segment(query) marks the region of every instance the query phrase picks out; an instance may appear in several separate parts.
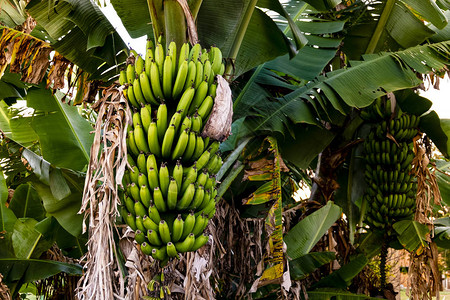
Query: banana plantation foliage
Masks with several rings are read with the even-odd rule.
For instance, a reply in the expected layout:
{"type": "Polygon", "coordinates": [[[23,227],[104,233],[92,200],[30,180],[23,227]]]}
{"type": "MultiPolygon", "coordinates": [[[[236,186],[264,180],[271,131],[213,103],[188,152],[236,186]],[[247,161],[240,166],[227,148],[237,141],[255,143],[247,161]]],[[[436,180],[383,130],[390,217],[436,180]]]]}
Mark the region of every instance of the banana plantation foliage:
{"type": "Polygon", "coordinates": [[[308,0],[118,0],[102,1],[80,0],[0,0],[0,299],[304,299],[398,299],[401,287],[411,300],[438,299],[447,266],[444,249],[450,249],[450,140],[450,122],[431,109],[432,101],[418,94],[421,89],[438,87],[450,67],[450,2],[443,0],[316,1],[308,0]],[[131,38],[147,37],[145,49],[132,49],[103,13],[104,6],[114,10],[131,38]]]}

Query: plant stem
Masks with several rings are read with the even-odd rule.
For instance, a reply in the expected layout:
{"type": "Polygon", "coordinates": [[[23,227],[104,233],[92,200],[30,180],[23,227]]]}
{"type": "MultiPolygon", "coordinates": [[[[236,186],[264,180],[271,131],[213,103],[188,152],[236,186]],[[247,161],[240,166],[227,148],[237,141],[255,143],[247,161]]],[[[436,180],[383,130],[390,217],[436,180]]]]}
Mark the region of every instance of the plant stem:
{"type": "Polygon", "coordinates": [[[257,2],[257,0],[251,0],[248,5],[243,17],[239,28],[228,56],[229,60],[227,63],[225,73],[225,79],[230,80],[234,68],[234,64],[241,45],[247,29],[257,2]]]}
{"type": "Polygon", "coordinates": [[[156,4],[157,6],[156,1],[161,2],[161,0],[147,0],[148,10],[149,8],[150,19],[152,25],[155,42],[156,43],[161,35],[163,35],[163,30],[160,26],[161,18],[163,19],[164,18],[163,14],[162,16],[158,16],[158,14],[156,4]]]}
{"type": "Polygon", "coordinates": [[[396,0],[387,0],[387,1],[384,8],[382,13],[380,16],[378,23],[369,43],[365,52],[367,54],[372,54],[375,50],[385,26],[395,4],[396,0]]]}
{"type": "Polygon", "coordinates": [[[382,247],[380,257],[380,284],[381,290],[385,289],[386,285],[386,263],[388,251],[388,248],[387,241],[385,240],[382,247]]]}
{"type": "Polygon", "coordinates": [[[186,23],[185,16],[183,10],[180,5],[176,0],[165,0],[164,3],[165,30],[166,48],[168,48],[169,43],[173,41],[177,44],[177,49],[180,49],[182,44],[186,41],[186,23]]]}
{"type": "MultiPolygon", "coordinates": [[[[247,82],[243,89],[239,95],[236,99],[233,104],[233,110],[236,109],[237,105],[241,100],[245,94],[246,92],[264,67],[265,63],[263,63],[258,66],[255,71],[247,82]]],[[[308,5],[309,4],[304,4],[299,10],[296,14],[293,19],[295,21],[306,9],[308,5]]],[[[283,31],[284,34],[286,34],[290,31],[290,27],[288,25],[283,31]]],[[[230,64],[227,64],[227,70],[224,74],[232,74],[230,73],[232,70],[228,71],[228,65],[230,64]]]]}

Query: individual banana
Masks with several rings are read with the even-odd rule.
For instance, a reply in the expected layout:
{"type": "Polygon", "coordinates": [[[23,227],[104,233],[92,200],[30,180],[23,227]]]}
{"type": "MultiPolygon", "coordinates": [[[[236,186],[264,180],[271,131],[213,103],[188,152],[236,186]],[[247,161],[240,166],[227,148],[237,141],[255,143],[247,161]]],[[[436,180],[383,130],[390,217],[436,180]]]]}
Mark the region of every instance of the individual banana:
{"type": "Polygon", "coordinates": [[[173,148],[171,159],[174,160],[178,158],[182,157],[185,150],[186,149],[189,138],[189,133],[188,129],[185,129],[180,135],[176,145],[175,146],[174,150],[173,148]]]}
{"type": "Polygon", "coordinates": [[[172,176],[176,182],[177,186],[178,192],[181,190],[183,179],[183,168],[180,160],[177,160],[176,164],[173,171],[172,176]]]}
{"type": "Polygon", "coordinates": [[[190,212],[186,217],[184,221],[183,232],[181,239],[184,240],[192,231],[195,225],[196,219],[196,218],[193,212],[190,212]]]}
{"type": "Polygon", "coordinates": [[[195,89],[192,87],[191,87],[186,90],[185,90],[178,103],[177,107],[177,111],[181,110],[181,115],[183,119],[186,115],[187,115],[189,107],[193,98],[195,93],[195,89]]]}
{"type": "Polygon", "coordinates": [[[155,105],[159,105],[159,101],[158,101],[153,93],[151,86],[150,80],[146,72],[144,72],[139,75],[139,81],[142,92],[143,95],[146,102],[155,105]]]}
{"type": "Polygon", "coordinates": [[[151,245],[160,246],[163,244],[161,239],[157,231],[158,230],[153,230],[151,229],[147,231],[147,238],[149,242],[151,245]]]}
{"type": "Polygon", "coordinates": [[[154,121],[152,121],[149,127],[148,135],[148,139],[147,137],[148,143],[149,151],[155,155],[155,156],[160,157],[161,155],[161,150],[158,135],[157,123],[154,121]]]}
{"type": "Polygon", "coordinates": [[[158,69],[158,73],[161,78],[159,79],[162,79],[163,70],[164,60],[165,58],[164,49],[161,43],[159,42],[158,42],[155,47],[154,54],[154,60],[156,65],[158,69]]]}
{"type": "Polygon", "coordinates": [[[178,66],[177,46],[175,42],[173,41],[169,43],[168,50],[168,54],[171,58],[172,62],[172,74],[175,75],[176,75],[176,71],[178,66]]]}
{"type": "Polygon", "coordinates": [[[136,145],[140,152],[141,151],[142,151],[146,153],[150,151],[147,142],[146,135],[141,125],[138,124],[134,129],[134,138],[136,145]]]}
{"type": "Polygon", "coordinates": [[[191,233],[181,242],[175,243],[176,250],[179,252],[184,253],[190,251],[193,246],[195,242],[195,235],[191,233]]]}
{"type": "Polygon", "coordinates": [[[203,81],[199,86],[199,87],[195,89],[195,94],[191,104],[189,108],[188,113],[189,115],[193,115],[195,111],[199,108],[204,101],[207,96],[209,86],[207,81],[203,81]]]}
{"type": "Polygon", "coordinates": [[[164,96],[161,84],[160,75],[156,61],[151,64],[150,74],[150,78],[151,88],[155,97],[159,103],[163,98],[164,100],[164,96]]]}
{"type": "Polygon", "coordinates": [[[154,190],[153,197],[154,203],[157,208],[160,212],[166,212],[167,210],[167,206],[165,201],[164,200],[163,196],[159,187],[155,187],[154,190]]]}
{"type": "Polygon", "coordinates": [[[189,88],[190,87],[195,87],[196,70],[196,66],[194,62],[193,61],[189,61],[188,66],[188,72],[183,89],[185,90],[189,88]]]}
{"type": "Polygon", "coordinates": [[[135,70],[136,74],[139,74],[143,72],[144,70],[144,65],[145,63],[143,59],[140,55],[137,55],[135,59],[135,70]]]}
{"type": "Polygon", "coordinates": [[[119,84],[121,85],[125,85],[127,83],[127,79],[126,72],[125,70],[121,70],[119,76],[119,84]]]}
{"type": "Polygon", "coordinates": [[[134,137],[134,132],[133,130],[129,132],[128,132],[126,140],[127,142],[127,147],[130,152],[133,153],[134,156],[138,156],[140,152],[136,145],[134,137]]]}
{"type": "Polygon", "coordinates": [[[170,180],[169,187],[168,185],[167,200],[167,205],[169,210],[173,210],[176,208],[178,196],[178,188],[176,180],[172,177],[170,180]]]}
{"type": "Polygon", "coordinates": [[[184,43],[180,49],[179,57],[178,62],[178,70],[181,66],[181,65],[183,62],[188,60],[190,51],[188,43],[184,43]]]}
{"type": "Polygon", "coordinates": [[[139,243],[137,244],[141,244],[145,242],[146,242],[146,238],[144,233],[142,231],[138,230],[136,230],[135,233],[135,240],[139,243]]]}
{"type": "Polygon", "coordinates": [[[172,124],[171,124],[164,134],[161,151],[161,154],[163,158],[169,158],[172,152],[172,147],[175,136],[175,132],[176,130],[174,125],[172,124]]]}
{"type": "Polygon", "coordinates": [[[159,223],[161,219],[160,215],[158,210],[154,204],[155,203],[151,203],[148,209],[148,215],[151,220],[156,223],[159,223]]]}
{"type": "Polygon", "coordinates": [[[135,97],[132,85],[129,85],[126,91],[127,97],[127,98],[132,105],[136,108],[139,108],[140,106],[138,102],[135,97]]]}
{"type": "Polygon", "coordinates": [[[170,242],[171,242],[171,237],[169,228],[167,223],[165,220],[161,220],[159,224],[159,232],[162,242],[166,244],[170,242]]]}
{"type": "Polygon", "coordinates": [[[162,142],[166,131],[168,126],[168,113],[166,104],[164,102],[159,105],[157,112],[157,120],[158,140],[162,142]]]}
{"type": "Polygon", "coordinates": [[[167,245],[167,253],[169,257],[175,257],[179,258],[177,250],[175,246],[172,242],[168,242],[167,245]]]}
{"type": "Polygon", "coordinates": [[[172,233],[172,241],[174,242],[178,242],[180,239],[183,233],[184,222],[180,214],[179,214],[175,220],[174,220],[172,228],[173,228],[172,233]]]}
{"type": "Polygon", "coordinates": [[[184,153],[183,154],[183,160],[188,161],[191,159],[193,154],[194,154],[197,137],[196,133],[194,131],[190,131],[189,136],[188,143],[184,153]]]}
{"type": "Polygon", "coordinates": [[[142,223],[145,229],[148,230],[152,230],[156,231],[159,230],[159,222],[157,222],[150,218],[149,216],[145,215],[142,219],[142,223]]]}
{"type": "Polygon", "coordinates": [[[195,241],[193,245],[190,250],[191,251],[195,251],[199,249],[205,245],[209,240],[209,235],[203,234],[196,238],[195,237],[195,241]]]}
{"type": "Polygon", "coordinates": [[[151,39],[147,39],[146,46],[145,65],[145,72],[147,76],[150,76],[150,70],[151,62],[154,61],[154,45],[152,40],[151,39]]]}
{"type": "Polygon", "coordinates": [[[184,60],[181,64],[178,70],[172,92],[172,98],[176,100],[178,99],[182,92],[185,85],[189,69],[189,64],[187,60],[184,60]]]}
{"type": "Polygon", "coordinates": [[[167,55],[165,58],[163,72],[163,84],[162,82],[163,89],[163,93],[165,97],[165,99],[171,99],[172,95],[173,76],[172,71],[172,59],[170,55],[167,55]]]}
{"type": "Polygon", "coordinates": [[[144,206],[148,208],[150,206],[152,199],[150,191],[146,185],[142,185],[140,188],[140,199],[144,206]]]}
{"type": "Polygon", "coordinates": [[[194,197],[195,193],[195,186],[192,182],[186,189],[183,194],[183,195],[179,201],[178,200],[176,208],[180,210],[184,210],[188,208],[194,197]]]}
{"type": "Polygon", "coordinates": [[[198,109],[197,112],[202,118],[202,122],[206,122],[212,109],[214,104],[214,102],[211,96],[207,96],[202,103],[198,109]]]}
{"type": "Polygon", "coordinates": [[[135,78],[135,68],[133,64],[128,64],[126,70],[126,75],[128,84],[132,84],[135,78]]]}
{"type": "Polygon", "coordinates": [[[160,167],[159,174],[159,185],[162,193],[164,197],[167,197],[168,189],[170,181],[169,169],[168,168],[165,162],[162,162],[160,167]]]}
{"type": "Polygon", "coordinates": [[[140,111],[141,123],[144,130],[146,134],[148,134],[148,130],[151,122],[151,106],[148,104],[146,105],[142,105],[140,111]],[[149,105],[150,106],[150,110],[149,107],[149,105]]]}

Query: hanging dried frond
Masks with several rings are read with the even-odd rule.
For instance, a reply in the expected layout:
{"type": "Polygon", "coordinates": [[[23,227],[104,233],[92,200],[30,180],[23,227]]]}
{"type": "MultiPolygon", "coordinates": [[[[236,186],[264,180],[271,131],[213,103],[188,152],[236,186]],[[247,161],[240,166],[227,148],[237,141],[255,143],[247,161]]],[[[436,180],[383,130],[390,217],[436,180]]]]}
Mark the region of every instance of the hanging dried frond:
{"type": "Polygon", "coordinates": [[[10,292],[7,286],[3,283],[2,284],[2,279],[3,277],[1,273],[0,276],[0,299],[7,300],[11,300],[10,292]]]}
{"type": "MultiPolygon", "coordinates": [[[[0,39],[0,79],[9,64],[11,73],[21,73],[21,81],[33,84],[39,84],[44,78],[49,70],[46,84],[46,88],[52,88],[54,91],[66,88],[66,81],[71,89],[75,86],[78,79],[86,79],[80,77],[82,70],[77,70],[77,75],[72,83],[72,77],[74,69],[74,64],[54,50],[50,44],[27,33],[9,28],[0,26],[2,33],[0,39]]],[[[81,96],[77,95],[78,98],[92,102],[92,95],[97,93],[98,89],[98,83],[90,84],[83,82],[83,87],[89,87],[79,90],[81,96]]],[[[28,31],[26,25],[23,30],[28,31]]]]}
{"type": "MultiPolygon", "coordinates": [[[[114,277],[117,266],[117,250],[113,235],[115,219],[118,215],[117,207],[120,202],[118,192],[127,163],[126,134],[126,127],[131,119],[131,114],[121,89],[113,86],[104,91],[103,97],[94,105],[94,109],[98,109],[98,117],[95,128],[94,142],[91,149],[82,202],[80,213],[84,213],[85,221],[89,221],[89,232],[88,251],[86,255],[85,272],[78,285],[78,296],[80,300],[93,299],[99,300],[108,299],[124,299],[125,285],[121,276],[114,277]]],[[[86,232],[86,223],[82,229],[86,232]]]]}
{"type": "MultiPolygon", "coordinates": [[[[423,224],[427,224],[430,230],[433,228],[432,216],[432,204],[441,205],[441,196],[436,179],[434,166],[430,167],[431,148],[426,138],[419,140],[415,139],[414,148],[416,154],[412,164],[414,167],[413,172],[417,179],[418,186],[416,200],[416,207],[415,220],[423,224]]],[[[415,300],[432,299],[432,295],[436,292],[436,296],[439,300],[439,294],[440,274],[438,268],[438,253],[436,244],[431,241],[431,237],[427,235],[427,246],[421,251],[411,252],[409,274],[411,283],[411,295],[410,299],[415,300]]]]}

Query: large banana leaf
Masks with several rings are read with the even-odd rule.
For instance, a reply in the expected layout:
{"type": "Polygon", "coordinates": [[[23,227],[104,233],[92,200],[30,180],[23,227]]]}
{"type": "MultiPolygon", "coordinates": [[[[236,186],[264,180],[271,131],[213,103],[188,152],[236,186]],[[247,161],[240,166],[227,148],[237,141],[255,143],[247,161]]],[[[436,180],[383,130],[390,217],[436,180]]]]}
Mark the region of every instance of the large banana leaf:
{"type": "Polygon", "coordinates": [[[14,110],[6,104],[2,99],[0,102],[0,130],[2,130],[6,137],[14,140],[18,143],[26,147],[30,146],[38,140],[38,136],[37,135],[31,126],[31,118],[24,118],[18,113],[14,115],[12,112],[14,110]]]}
{"type": "Polygon", "coordinates": [[[105,62],[107,66],[104,69],[117,65],[125,61],[127,55],[123,51],[127,46],[101,11],[98,6],[89,0],[72,0],[49,2],[37,0],[33,0],[27,6],[27,12],[36,20],[39,25],[47,34],[53,48],[61,54],[84,70],[93,73],[105,62]]]}
{"type": "Polygon", "coordinates": [[[11,237],[15,222],[17,218],[12,210],[6,206],[6,202],[8,198],[8,190],[5,179],[1,170],[0,171],[0,257],[13,257],[13,251],[11,241],[11,237]]]}
{"type": "Polygon", "coordinates": [[[347,291],[340,289],[326,288],[323,288],[312,291],[308,291],[308,298],[311,300],[377,300],[381,298],[379,298],[369,297],[369,296],[361,294],[354,294],[347,291]]]}
{"type": "Polygon", "coordinates": [[[409,251],[415,251],[419,249],[418,251],[422,251],[422,248],[426,246],[426,235],[430,233],[427,225],[418,222],[413,220],[403,220],[393,224],[393,229],[398,233],[398,239],[404,248],[409,251]]]}
{"type": "Polygon", "coordinates": [[[440,218],[438,219],[433,222],[435,227],[435,234],[433,238],[433,240],[439,247],[447,249],[450,249],[450,218],[448,217],[443,217],[445,218],[440,218]]]}
{"type": "Polygon", "coordinates": [[[310,274],[318,268],[326,264],[331,262],[337,258],[334,252],[329,252],[323,251],[325,252],[312,252],[301,256],[293,260],[289,261],[289,268],[290,274],[292,279],[297,280],[302,279],[310,274]]]}
{"type": "Polygon", "coordinates": [[[445,205],[450,206],[450,174],[450,162],[449,162],[442,160],[437,160],[436,163],[437,169],[440,171],[436,172],[436,177],[439,188],[441,194],[442,200],[445,205]]]}
{"type": "Polygon", "coordinates": [[[368,258],[363,254],[358,254],[350,259],[350,262],[344,265],[339,269],[327,276],[323,278],[313,286],[316,287],[332,287],[344,289],[350,285],[352,279],[362,271],[362,270],[369,262],[368,258]]]}
{"type": "Polygon", "coordinates": [[[284,241],[287,246],[287,250],[286,252],[290,260],[296,259],[308,253],[320,239],[336,221],[341,215],[341,208],[330,201],[325,206],[306,217],[294,226],[284,237],[284,241]]]}
{"type": "Polygon", "coordinates": [[[4,277],[4,281],[8,284],[15,282],[19,282],[26,283],[47,278],[58,273],[63,272],[72,275],[82,275],[82,267],[79,265],[71,264],[48,260],[26,259],[10,259],[0,258],[0,273],[2,273],[4,277]]]}
{"type": "Polygon", "coordinates": [[[45,211],[39,196],[32,186],[28,184],[22,184],[15,189],[14,195],[10,202],[9,207],[14,213],[18,218],[32,218],[36,220],[41,221],[45,216],[45,211]]]}
{"type": "Polygon", "coordinates": [[[431,111],[425,115],[421,117],[419,128],[428,135],[429,138],[431,138],[433,142],[438,148],[445,157],[449,157],[450,137],[450,133],[448,125],[448,120],[441,120],[435,111],[431,111]],[[446,131],[443,130],[446,129],[446,131]]]}
{"type": "Polygon", "coordinates": [[[60,98],[61,94],[52,95],[51,91],[39,88],[33,88],[28,91],[27,100],[28,106],[35,109],[35,113],[31,125],[38,135],[41,147],[43,158],[56,166],[67,168],[74,170],[83,170],[89,161],[89,153],[93,138],[90,132],[92,129],[91,125],[79,115],[77,108],[61,102],[60,98]]]}
{"type": "Polygon", "coordinates": [[[438,28],[442,28],[447,24],[447,20],[442,12],[432,0],[410,0],[406,1],[390,0],[385,1],[373,2],[368,5],[363,1],[356,1],[356,5],[362,9],[357,9],[353,6],[342,12],[345,16],[347,11],[349,16],[353,18],[357,21],[355,26],[350,27],[349,31],[344,40],[344,52],[352,59],[359,59],[362,54],[367,53],[377,53],[381,51],[395,51],[418,45],[436,33],[428,27],[422,20],[428,21],[438,28]]]}
{"type": "Polygon", "coordinates": [[[43,252],[47,251],[53,244],[54,240],[45,238],[42,234],[35,230],[35,226],[38,222],[34,219],[30,218],[20,218],[16,220],[11,238],[15,256],[17,258],[26,259],[35,258],[39,258],[43,252]]]}
{"type": "MultiPolygon", "coordinates": [[[[329,115],[332,120],[339,120],[332,116],[333,110],[345,115],[350,107],[362,108],[371,104],[373,100],[389,92],[414,87],[421,83],[414,72],[428,73],[434,69],[439,70],[444,68],[448,62],[447,57],[450,53],[450,42],[439,43],[413,47],[406,50],[393,53],[387,53],[365,57],[366,61],[355,63],[353,67],[328,73],[327,76],[322,76],[291,93],[274,101],[254,101],[249,97],[245,97],[245,107],[251,108],[245,120],[243,129],[246,133],[240,132],[242,136],[253,135],[259,131],[272,131],[284,134],[286,128],[290,128],[292,123],[311,123],[314,118],[314,111],[319,114],[329,115]],[[311,106],[304,103],[309,102],[311,106]]],[[[235,109],[240,110],[239,104],[235,109]]]]}

